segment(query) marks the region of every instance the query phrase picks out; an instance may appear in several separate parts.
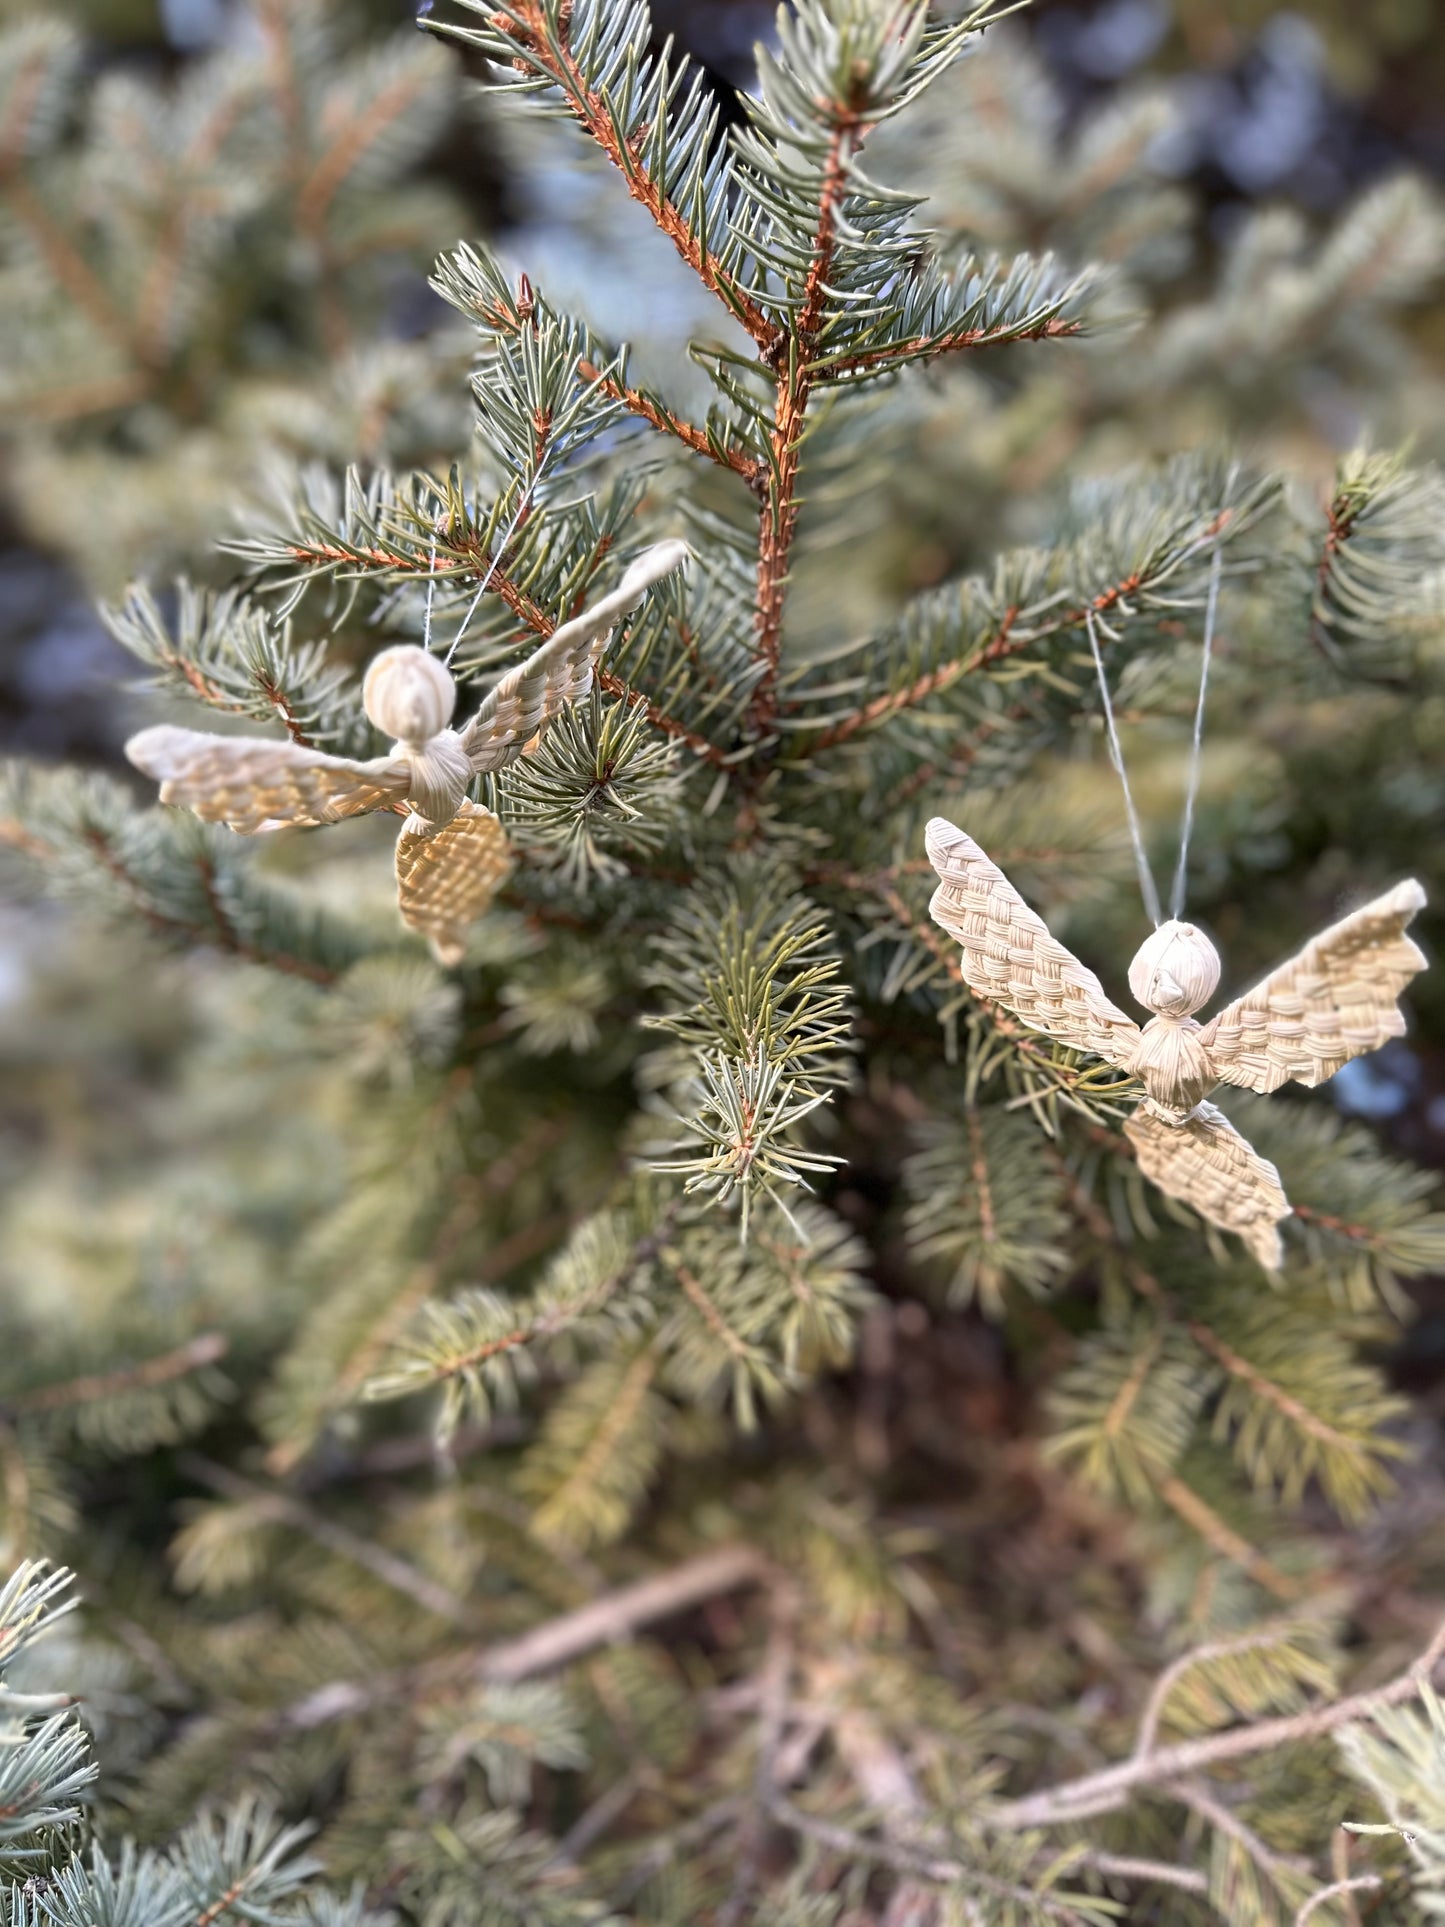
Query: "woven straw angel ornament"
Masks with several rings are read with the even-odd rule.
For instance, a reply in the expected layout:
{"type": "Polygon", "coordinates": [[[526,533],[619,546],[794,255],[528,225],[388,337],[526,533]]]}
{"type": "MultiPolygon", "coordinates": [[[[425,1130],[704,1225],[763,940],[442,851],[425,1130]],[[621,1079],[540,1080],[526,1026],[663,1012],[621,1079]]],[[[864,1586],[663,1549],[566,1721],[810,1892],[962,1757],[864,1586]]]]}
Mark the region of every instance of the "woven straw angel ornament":
{"type": "Polygon", "coordinates": [[[1107,998],[1096,976],[1059,943],[976,842],[942,817],[926,826],[927,852],[940,881],[929,906],[933,917],[960,945],[962,976],[976,994],[1073,1049],[1097,1055],[1140,1078],[1147,1095],[1124,1125],[1144,1173],[1166,1193],[1190,1205],[1212,1223],[1237,1235],[1270,1272],[1282,1262],[1278,1223],[1292,1212],[1274,1166],[1256,1152],[1206,1096],[1221,1082],[1268,1094],[1290,1079],[1312,1088],[1406,1028],[1396,998],[1426,961],[1405,930],[1425,899],[1419,883],[1409,879],[1333,925],[1206,1024],[1194,1017],[1219,985],[1221,959],[1198,927],[1171,917],[1143,943],[1128,970],[1129,989],[1152,1016],[1142,1028],[1107,998]]]}
{"type": "Polygon", "coordinates": [[[641,602],[648,588],[683,565],[690,553],[685,543],[667,540],[636,557],[613,592],[560,628],[530,657],[502,677],[461,730],[449,727],[456,701],[456,684],[441,658],[411,644],[389,648],[372,660],[363,683],[363,706],[374,727],[394,739],[389,755],[363,761],[329,755],[287,740],[222,736],[165,725],[145,729],[125,744],[128,760],[161,783],[160,799],[244,834],[322,824],[385,809],[404,814],[394,857],[402,921],[428,938],[435,956],[446,965],[461,961],[468,927],[486,909],[512,867],[509,843],[498,817],[466,797],[474,776],[501,769],[525,753],[560,710],[590,694],[598,661],[617,622],[641,602]]]}

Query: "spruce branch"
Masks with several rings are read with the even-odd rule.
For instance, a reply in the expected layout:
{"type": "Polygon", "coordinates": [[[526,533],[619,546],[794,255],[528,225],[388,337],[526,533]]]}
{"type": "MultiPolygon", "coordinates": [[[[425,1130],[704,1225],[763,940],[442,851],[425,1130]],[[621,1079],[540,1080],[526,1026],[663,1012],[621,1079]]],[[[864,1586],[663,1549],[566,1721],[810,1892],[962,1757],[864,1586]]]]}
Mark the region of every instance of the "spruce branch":
{"type": "Polygon", "coordinates": [[[850,676],[847,655],[829,662],[826,672],[804,671],[791,678],[783,694],[781,721],[793,756],[842,745],[960,686],[967,693],[976,678],[1000,678],[1015,687],[1026,664],[1037,669],[1044,690],[1048,671],[1069,673],[1071,650],[1080,646],[1086,614],[1091,617],[1106,645],[1133,644],[1183,608],[1204,607],[1212,550],[1218,539],[1242,545],[1239,567],[1248,566],[1247,540],[1277,503],[1279,490],[1273,479],[1247,477],[1237,468],[1192,458],[1175,461],[1166,471],[1121,480],[1103,491],[1094,513],[1074,539],[1052,550],[1025,550],[1001,557],[988,579],[970,578],[918,598],[885,636],[856,645],[862,668],[850,676]],[[875,689],[872,662],[886,665],[886,687],[875,689]]]}
{"type": "Polygon", "coordinates": [[[536,1290],[521,1302],[478,1288],[449,1302],[424,1306],[414,1331],[395,1347],[382,1369],[369,1368],[362,1396],[370,1400],[389,1400],[438,1387],[446,1393],[439,1421],[442,1437],[450,1437],[466,1408],[485,1423],[497,1405],[515,1404],[521,1384],[536,1370],[529,1352],[564,1334],[625,1330],[639,1323],[640,1313],[632,1293],[666,1244],[676,1207],[664,1207],[650,1226],[626,1210],[599,1213],[578,1226],[536,1290]]]}
{"type": "Polygon", "coordinates": [[[101,1373],[88,1373],[69,1380],[36,1386],[0,1401],[0,1408],[8,1417],[48,1413],[72,1407],[89,1405],[133,1391],[150,1389],[210,1367],[226,1356],[230,1341],[222,1332],[207,1332],[167,1352],[132,1365],[101,1373]]]}
{"type": "Polygon", "coordinates": [[[1,772],[0,839],[41,867],[49,887],[136,916],[168,942],[217,947],[235,957],[321,984],[332,984],[359,953],[359,938],[343,924],[303,906],[284,887],[255,876],[226,836],[165,811],[140,812],[120,785],[100,777],[77,778],[72,772],[43,772],[13,764],[1,772]]]}
{"type": "Polygon", "coordinates": [[[1310,643],[1344,678],[1407,687],[1411,674],[1414,636],[1430,619],[1428,600],[1420,591],[1445,564],[1445,543],[1440,532],[1445,512],[1445,487],[1436,473],[1411,471],[1401,456],[1355,451],[1339,462],[1320,531],[1310,601],[1310,643]]]}
{"type": "Polygon", "coordinates": [[[177,584],[174,623],[169,622],[149,589],[135,584],[120,604],[102,609],[103,619],[117,641],[158,672],[157,681],[222,712],[265,722],[279,721],[293,743],[344,751],[358,747],[360,695],[348,670],[329,662],[324,643],[297,644],[288,619],[276,624],[267,611],[231,590],[214,595],[183,580],[177,584]]]}
{"type": "Polygon", "coordinates": [[[779,332],[741,279],[738,247],[727,238],[726,222],[731,171],[724,149],[715,160],[717,111],[696,73],[690,77],[665,54],[656,62],[646,56],[651,24],[646,6],[630,0],[618,8],[590,5],[574,10],[571,0],[457,0],[469,12],[486,17],[485,28],[430,21],[431,29],[469,43],[532,84],[555,88],[565,108],[619,172],[629,195],[643,206],[686,263],[764,350],[774,348],[779,332]],[[713,234],[721,231],[722,249],[714,249],[713,234]]]}
{"type": "Polygon", "coordinates": [[[946,328],[934,334],[917,334],[903,342],[821,358],[815,365],[815,373],[836,379],[875,373],[902,366],[910,362],[1015,342],[1064,339],[1081,335],[1086,329],[1082,322],[1052,313],[1019,320],[1005,320],[992,325],[946,328]]]}
{"type": "Polygon", "coordinates": [[[1150,1754],[1157,1745],[1159,1727],[1170,1700],[1185,1681],[1198,1690],[1193,1696],[1232,1705],[1241,1712],[1287,1703],[1310,1686],[1322,1691],[1334,1686],[1332,1671],[1316,1650],[1322,1624],[1287,1615],[1252,1628],[1238,1635],[1204,1642],[1185,1651],[1157,1676],[1140,1719],[1133,1751],[1136,1757],[1150,1754]]]}
{"type": "Polygon", "coordinates": [[[766,463],[729,442],[711,428],[703,430],[690,423],[656,397],[597,366],[585,356],[578,362],[578,373],[624,407],[630,413],[699,454],[741,476],[751,489],[758,491],[765,485],[766,463]]]}

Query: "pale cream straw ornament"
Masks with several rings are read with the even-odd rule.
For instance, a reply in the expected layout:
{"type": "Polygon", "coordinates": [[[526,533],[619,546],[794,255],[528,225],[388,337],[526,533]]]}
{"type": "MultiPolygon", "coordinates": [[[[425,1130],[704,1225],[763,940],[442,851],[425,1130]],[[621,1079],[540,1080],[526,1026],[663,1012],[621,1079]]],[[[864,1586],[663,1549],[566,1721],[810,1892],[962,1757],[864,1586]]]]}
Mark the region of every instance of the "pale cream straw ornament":
{"type": "Polygon", "coordinates": [[[500,769],[526,752],[560,711],[591,693],[596,665],[617,622],[640,603],[649,587],[683,566],[691,551],[681,541],[666,541],[639,554],[613,592],[560,628],[533,655],[501,678],[463,729],[449,727],[457,696],[454,680],[441,659],[411,644],[386,649],[371,662],[363,682],[363,708],[377,729],[394,738],[390,755],[365,761],[336,757],[283,740],[221,736],[165,725],[142,730],[125,744],[128,760],[161,783],[160,799],[247,835],[290,826],[313,826],[388,808],[406,811],[395,851],[399,909],[404,923],[426,936],[441,963],[460,962],[469,924],[485,910],[512,866],[508,839],[498,819],[465,795],[475,776],[500,769]]]}
{"type": "MultiPolygon", "coordinates": [[[[963,979],[980,998],[1002,1006],[1027,1025],[1077,1050],[1098,1056],[1140,1078],[1147,1095],[1124,1125],[1145,1176],[1216,1225],[1238,1235],[1265,1269],[1277,1270],[1282,1257],[1278,1223],[1292,1212],[1274,1166],[1254,1150],[1206,1096],[1221,1082],[1268,1094],[1289,1080],[1313,1087],[1406,1029],[1396,998],[1426,961],[1405,930],[1426,899],[1419,883],[1409,879],[1333,925],[1205,1025],[1194,1017],[1218,987],[1221,960],[1208,937],[1181,918],[1186,842],[1175,879],[1170,915],[1141,946],[1128,971],[1130,990],[1152,1017],[1142,1028],[1107,998],[1097,977],[1058,942],[977,843],[940,816],[926,826],[926,850],[940,881],[929,906],[932,917],[960,944],[963,979]]],[[[1218,576],[1215,567],[1186,819],[1192,818],[1209,641],[1218,576]]],[[[1124,774],[1097,641],[1089,624],[1116,764],[1124,774]]],[[[1145,899],[1157,903],[1141,840],[1135,836],[1145,899]]]]}

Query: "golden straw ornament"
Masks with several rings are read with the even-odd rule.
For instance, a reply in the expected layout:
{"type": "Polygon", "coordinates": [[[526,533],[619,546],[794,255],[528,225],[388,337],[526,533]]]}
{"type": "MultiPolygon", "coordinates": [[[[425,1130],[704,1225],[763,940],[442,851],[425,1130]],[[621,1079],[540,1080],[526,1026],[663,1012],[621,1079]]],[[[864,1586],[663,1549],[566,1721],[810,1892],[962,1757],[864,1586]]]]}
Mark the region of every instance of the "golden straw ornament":
{"type": "Polygon", "coordinates": [[[940,880],[930,904],[931,916],[960,944],[963,979],[979,997],[1002,1006],[1030,1027],[1080,1051],[1097,1055],[1139,1078],[1148,1094],[1124,1125],[1145,1174],[1159,1187],[1242,1239],[1266,1270],[1278,1269],[1282,1254],[1277,1224],[1292,1211],[1275,1170],[1206,1097],[1221,1082],[1268,1094],[1289,1080],[1313,1087],[1406,1029],[1396,998],[1426,960],[1405,929],[1425,900],[1421,885],[1410,879],[1334,924],[1206,1024],[1194,1017],[1218,987],[1221,961],[1212,943],[1196,925],[1169,918],[1146,939],[1128,969],[1130,990],[1152,1017],[1142,1028],[1108,999],[1097,977],[1058,941],[976,842],[941,816],[926,826],[927,851],[940,880]]]}
{"type": "Polygon", "coordinates": [[[690,553],[685,542],[659,542],[635,558],[615,590],[555,632],[540,649],[500,679],[463,729],[449,727],[456,700],[456,684],[441,658],[411,644],[386,649],[371,662],[363,682],[363,705],[375,728],[394,738],[389,755],[364,761],[330,755],[286,740],[222,736],[161,724],[138,733],[124,746],[130,762],[161,783],[160,799],[246,835],[292,826],[313,826],[384,809],[405,811],[395,855],[400,917],[427,938],[441,963],[456,964],[463,955],[467,928],[487,907],[511,868],[510,844],[497,816],[466,798],[473,777],[502,768],[526,752],[561,709],[589,695],[599,659],[618,620],[641,602],[648,588],[683,565],[690,553]]]}

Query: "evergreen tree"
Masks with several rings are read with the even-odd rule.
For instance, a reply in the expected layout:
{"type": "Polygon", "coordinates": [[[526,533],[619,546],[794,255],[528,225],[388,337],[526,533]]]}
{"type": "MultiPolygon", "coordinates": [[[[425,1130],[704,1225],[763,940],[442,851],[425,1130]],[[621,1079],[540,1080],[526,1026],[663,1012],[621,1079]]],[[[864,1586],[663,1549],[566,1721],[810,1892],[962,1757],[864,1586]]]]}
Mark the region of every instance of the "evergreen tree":
{"type": "MultiPolygon", "coordinates": [[[[92,1604],[61,1683],[93,1708],[107,1775],[86,1819],[89,1746],[60,1705],[20,1699],[10,1921],[357,1919],[296,1852],[307,1819],[329,1876],[415,1923],[1344,1921],[1368,1882],[1377,1920],[1440,1902],[1445,1804],[1427,1595],[1439,1535],[1381,1354],[1445,1238],[1429,1182],[1315,1097],[1230,1104],[1294,1201],[1281,1278],[1145,1186],[1121,1130],[1134,1080],[1032,1033],[962,985],[956,947],[929,918],[924,820],[957,816],[1104,977],[1117,980],[1142,931],[1089,642],[1098,639],[1157,864],[1172,861],[1206,613],[1218,569],[1218,633],[1190,908],[1219,933],[1233,989],[1408,866],[1435,892],[1444,566],[1436,391],[1396,327],[1441,265],[1439,211],[1410,183],[1377,191],[1321,238],[1266,213],[1237,238],[1212,289],[1183,281],[1176,197],[1140,164],[1159,106],[1129,100],[1066,140],[1040,74],[1017,47],[910,0],[798,0],[735,130],[631,0],[458,0],[429,22],[603,158],[718,311],[676,385],[478,245],[444,253],[434,283],[471,328],[477,440],[357,443],[353,469],[308,460],[228,548],[233,580],[132,587],[107,618],[157,690],[150,717],[371,759],[360,672],[382,646],[418,644],[448,661],[471,710],[660,539],[685,538],[692,561],[647,589],[574,694],[470,792],[506,829],[514,868],[451,968],[398,926],[383,827],[367,818],[257,842],[75,769],[15,769],[2,819],[23,862],[102,925],[124,1025],[75,957],[44,973],[16,1048],[41,1064],[62,1026],[124,1037],[126,1062],[67,1093],[36,1073],[25,1092],[56,1145],[14,1152],[0,1377],[0,1525],[10,1560],[66,1557],[92,1604]],[[1321,492],[1309,413],[1326,381],[1388,425],[1411,395],[1419,449],[1345,452],[1321,492]]],[[[29,315],[15,380],[48,394],[95,361],[95,307],[40,249],[24,209],[44,194],[64,235],[125,117],[95,107],[74,150],[50,151],[71,54],[50,28],[20,27],[5,53],[9,272],[29,315]]],[[[193,219],[187,168],[153,179],[147,216],[195,288],[171,322],[206,365],[235,197],[263,248],[305,225],[302,175],[268,172],[265,88],[257,150],[193,219]]],[[[130,457],[46,432],[23,443],[30,500],[130,457]]],[[[463,389],[455,354],[413,346],[396,391],[407,411],[463,389]]],[[[354,296],[333,236],[311,257],[319,309],[349,322],[354,296]]],[[[0,1624],[45,1611],[60,1581],[22,1567],[0,1624]]],[[[112,301],[133,318],[143,255],[116,236],[112,301]]],[[[229,99],[245,63],[228,54],[186,87],[229,99]]],[[[163,512],[162,564],[191,538],[163,512]]],[[[353,215],[381,219],[363,168],[353,215]]]]}

